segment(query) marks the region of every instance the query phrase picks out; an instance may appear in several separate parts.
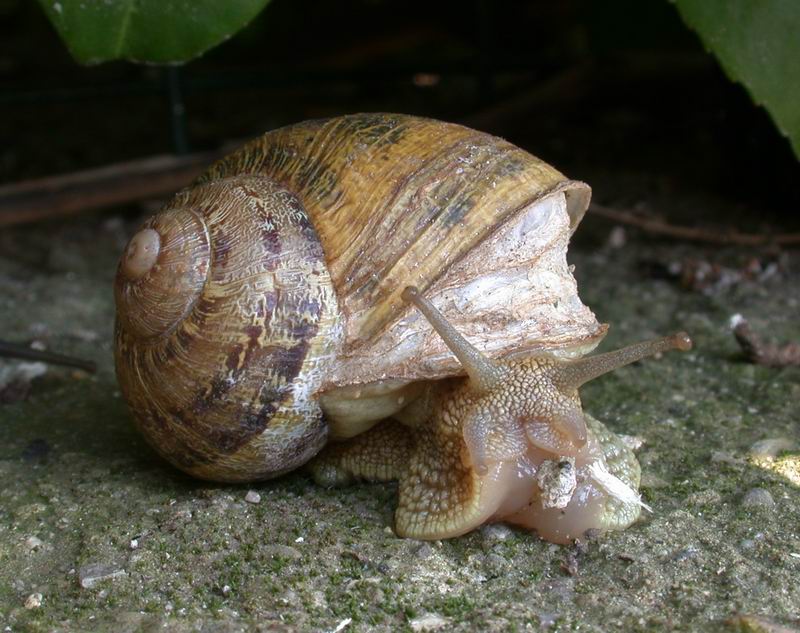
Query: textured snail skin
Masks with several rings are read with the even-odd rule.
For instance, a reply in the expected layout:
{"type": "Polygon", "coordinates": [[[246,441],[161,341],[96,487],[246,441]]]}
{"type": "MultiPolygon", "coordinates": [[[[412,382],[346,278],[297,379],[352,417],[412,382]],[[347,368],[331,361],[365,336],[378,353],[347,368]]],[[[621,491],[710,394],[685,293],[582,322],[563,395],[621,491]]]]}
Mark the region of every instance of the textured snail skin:
{"type": "MultiPolygon", "coordinates": [[[[558,395],[552,417],[520,422],[515,416],[492,430],[492,417],[470,417],[486,393],[435,326],[400,296],[411,284],[488,359],[536,359],[543,367],[592,350],[607,330],[580,301],[566,258],[568,240],[588,206],[589,188],[504,140],[456,125],[401,115],[365,114],[302,123],[265,134],[215,165],[191,187],[179,193],[132,238],[121,260],[114,288],[117,307],[115,359],[120,387],[145,438],[163,458],[195,477],[221,481],[253,481],[274,477],[305,464],[327,444],[328,448],[311,466],[319,482],[339,483],[353,479],[400,480],[397,533],[420,538],[439,538],[463,533],[484,521],[502,518],[535,528],[554,541],[572,539],[584,526],[622,528],[638,516],[638,466],[629,451],[599,423],[585,421],[575,388],[558,395]],[[553,526],[530,511],[550,484],[541,484],[541,473],[566,457],[575,463],[577,487],[553,526]],[[621,501],[594,480],[604,472],[634,495],[621,501]]],[[[520,402],[539,398],[520,392],[520,402]]]]}
{"type": "Polygon", "coordinates": [[[601,423],[583,412],[577,389],[587,382],[625,365],[672,349],[691,350],[692,340],[683,332],[581,359],[564,360],[547,353],[520,359],[489,359],[462,337],[433,305],[412,287],[402,295],[422,312],[464,366],[468,376],[427,383],[422,394],[391,419],[346,443],[329,445],[310,467],[318,482],[331,485],[345,483],[355,478],[399,480],[399,501],[395,517],[397,534],[423,539],[447,538],[463,534],[488,521],[505,520],[537,531],[544,539],[565,544],[581,537],[589,530],[623,529],[635,521],[644,506],[637,492],[641,470],[631,450],[601,423]]]}

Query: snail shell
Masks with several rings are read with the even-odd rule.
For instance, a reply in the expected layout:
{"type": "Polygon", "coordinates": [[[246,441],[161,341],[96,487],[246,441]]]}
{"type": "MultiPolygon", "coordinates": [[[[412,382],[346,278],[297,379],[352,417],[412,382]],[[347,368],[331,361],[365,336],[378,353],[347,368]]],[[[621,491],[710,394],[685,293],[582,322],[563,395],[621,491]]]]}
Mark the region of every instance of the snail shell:
{"type": "Polygon", "coordinates": [[[405,286],[415,285],[475,346],[494,358],[544,349],[575,356],[594,348],[606,331],[579,299],[566,259],[567,242],[588,206],[590,189],[502,139],[453,124],[402,115],[363,114],[297,124],[265,134],[214,165],[193,186],[181,192],[138,231],[122,256],[115,285],[117,309],[115,357],[120,386],[145,437],[162,456],[193,476],[226,482],[270,478],[300,466],[321,449],[330,435],[348,437],[398,409],[415,394],[414,385],[463,373],[462,367],[425,320],[399,297],[405,286]],[[343,409],[350,424],[337,422],[343,409]]]}

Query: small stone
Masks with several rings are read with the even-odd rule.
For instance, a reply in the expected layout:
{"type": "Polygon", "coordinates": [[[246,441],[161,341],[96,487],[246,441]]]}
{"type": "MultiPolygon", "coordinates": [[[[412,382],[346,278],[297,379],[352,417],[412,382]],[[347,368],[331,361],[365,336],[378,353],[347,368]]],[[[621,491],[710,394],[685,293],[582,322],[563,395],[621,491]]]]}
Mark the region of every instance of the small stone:
{"type": "Polygon", "coordinates": [[[768,438],[755,442],[748,451],[748,456],[752,458],[763,458],[774,459],[780,452],[793,450],[796,443],[786,438],[768,438]]]}
{"type": "Polygon", "coordinates": [[[766,489],[760,488],[753,488],[746,493],[743,498],[741,504],[745,507],[759,507],[767,509],[771,509],[775,506],[775,502],[771,494],[766,489]]]}
{"type": "Polygon", "coordinates": [[[568,551],[565,557],[560,566],[563,571],[570,576],[577,576],[580,568],[577,556],[576,556],[575,552],[568,551]]]}
{"type": "Polygon", "coordinates": [[[424,543],[417,548],[414,553],[415,553],[416,558],[423,560],[430,558],[434,553],[434,551],[430,544],[424,543]]]}
{"type": "Polygon", "coordinates": [[[484,560],[484,566],[495,575],[501,575],[508,567],[508,561],[502,556],[493,552],[488,554],[487,554],[484,560]]]}
{"type": "Polygon", "coordinates": [[[252,504],[259,504],[261,501],[261,495],[257,492],[253,490],[249,490],[245,497],[245,502],[252,504]]]}
{"type": "Polygon", "coordinates": [[[129,545],[130,549],[133,550],[138,549],[139,545],[139,541],[135,538],[136,539],[131,539],[129,545]]]}
{"type": "Polygon", "coordinates": [[[26,599],[24,605],[26,609],[33,609],[40,608],[42,604],[43,599],[43,595],[40,593],[31,593],[26,599]]]}
{"type": "Polygon", "coordinates": [[[42,540],[35,536],[30,536],[25,540],[25,544],[26,548],[30,551],[34,551],[42,548],[44,544],[42,540]]]}
{"type": "Polygon", "coordinates": [[[494,542],[500,542],[505,541],[512,537],[514,533],[508,526],[502,523],[494,523],[482,526],[481,528],[481,535],[485,541],[494,542]]]}
{"type": "Polygon", "coordinates": [[[110,580],[127,575],[125,571],[116,566],[100,563],[95,563],[81,567],[78,572],[78,577],[80,586],[86,589],[91,588],[100,582],[106,580],[110,580]]]}
{"type": "Polygon", "coordinates": [[[228,596],[231,592],[231,587],[227,584],[223,586],[221,591],[224,596],[228,596]]]}
{"type": "Polygon", "coordinates": [[[412,631],[419,632],[423,632],[439,630],[449,624],[449,620],[437,614],[426,614],[408,622],[412,631]]]}

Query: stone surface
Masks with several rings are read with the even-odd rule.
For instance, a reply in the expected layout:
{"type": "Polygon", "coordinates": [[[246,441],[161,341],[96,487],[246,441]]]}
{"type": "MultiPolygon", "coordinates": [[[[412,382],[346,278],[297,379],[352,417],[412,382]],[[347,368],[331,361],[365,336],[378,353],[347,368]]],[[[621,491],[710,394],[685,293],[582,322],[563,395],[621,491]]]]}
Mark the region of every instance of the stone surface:
{"type": "Polygon", "coordinates": [[[695,350],[625,368],[582,389],[585,408],[616,431],[645,440],[638,452],[646,482],[643,499],[654,509],[628,530],[598,536],[581,550],[549,544],[528,533],[503,525],[484,528],[459,538],[426,544],[397,538],[391,529],[396,490],[393,485],[358,485],[334,489],[317,488],[302,471],[259,485],[260,504],[245,503],[250,487],[194,481],[161,461],[137,434],[115,383],[111,357],[113,317],[111,282],[118,254],[137,223],[87,219],[41,228],[5,230],[0,238],[0,330],[6,338],[45,340],[48,349],[92,358],[100,367],[95,376],[53,366],[32,381],[27,398],[0,408],[0,629],[46,631],[333,630],[345,621],[344,631],[397,631],[444,620],[443,630],[728,631],[727,620],[741,613],[763,613],[776,623],[790,623],[800,604],[800,538],[800,457],[795,448],[761,460],[747,455],[752,445],[767,438],[798,438],[799,368],[776,370],[743,363],[726,323],[729,314],[743,313],[754,327],[781,341],[800,340],[800,274],[788,272],[783,279],[743,285],[712,296],[642,272],[641,261],[720,257],[719,252],[678,243],[649,241],[629,230],[622,248],[604,248],[610,225],[586,218],[570,251],[583,301],[613,327],[599,351],[684,328],[696,339],[695,350]],[[740,504],[746,492],[755,488],[765,489],[781,509],[766,514],[740,504]],[[67,272],[47,266],[51,244],[58,241],[57,260],[71,262],[67,272]],[[44,596],[41,607],[25,609],[26,600],[35,593],[44,596]]]}
{"type": "Polygon", "coordinates": [[[767,509],[771,509],[775,506],[775,502],[769,491],[763,488],[753,488],[745,494],[742,500],[742,507],[759,507],[767,509]]]}

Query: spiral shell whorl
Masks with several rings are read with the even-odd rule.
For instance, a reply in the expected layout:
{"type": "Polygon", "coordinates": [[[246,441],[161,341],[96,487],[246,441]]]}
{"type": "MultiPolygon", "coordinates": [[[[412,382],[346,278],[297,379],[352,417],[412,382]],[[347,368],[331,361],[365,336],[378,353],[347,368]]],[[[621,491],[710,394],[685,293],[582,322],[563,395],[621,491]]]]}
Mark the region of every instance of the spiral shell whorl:
{"type": "Polygon", "coordinates": [[[317,234],[297,197],[265,177],[244,176],[211,181],[180,193],[167,208],[140,231],[155,230],[162,240],[156,263],[139,279],[126,275],[124,256],[117,282],[118,311],[116,361],[122,391],[137,415],[137,424],[157,451],[178,467],[198,477],[227,481],[250,480],[274,476],[306,462],[324,443],[328,433],[314,396],[339,344],[336,301],[317,234]]]}
{"type": "Polygon", "coordinates": [[[120,263],[115,290],[118,313],[126,328],[144,338],[164,334],[176,326],[186,315],[200,296],[208,274],[211,256],[207,228],[202,218],[189,209],[182,208],[164,212],[148,220],[137,234],[131,239],[120,263]]]}

